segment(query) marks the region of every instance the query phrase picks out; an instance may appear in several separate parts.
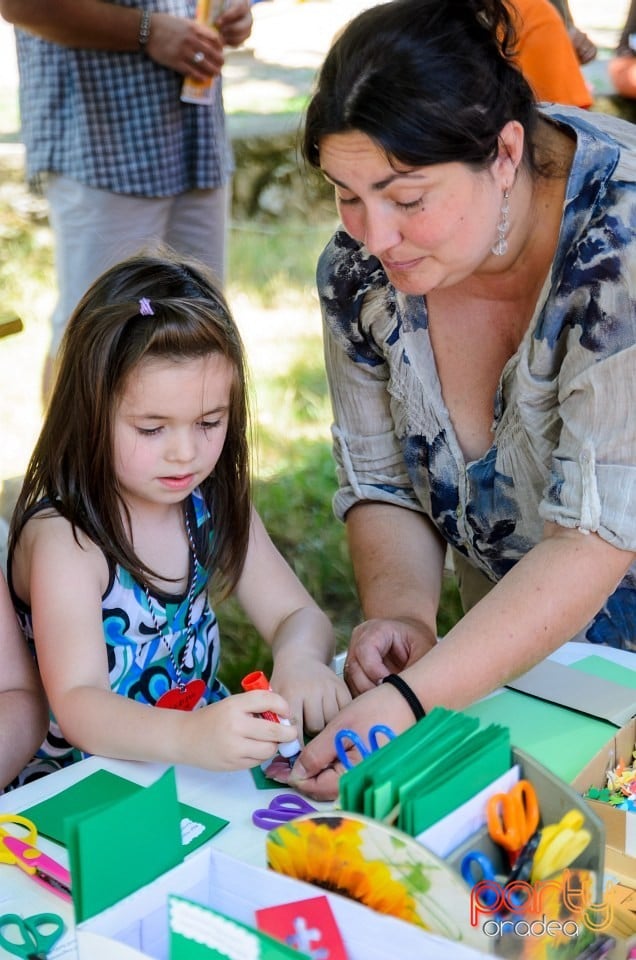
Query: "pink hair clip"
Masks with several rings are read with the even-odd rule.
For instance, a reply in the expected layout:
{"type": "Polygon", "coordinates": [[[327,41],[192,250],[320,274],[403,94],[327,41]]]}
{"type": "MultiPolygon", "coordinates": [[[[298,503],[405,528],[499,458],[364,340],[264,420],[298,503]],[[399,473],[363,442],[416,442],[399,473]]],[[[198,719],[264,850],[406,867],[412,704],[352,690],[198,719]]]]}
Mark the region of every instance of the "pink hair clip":
{"type": "Polygon", "coordinates": [[[154,316],[154,311],[153,311],[151,303],[149,299],[144,297],[139,300],[139,304],[140,308],[139,313],[143,316],[154,316]]]}

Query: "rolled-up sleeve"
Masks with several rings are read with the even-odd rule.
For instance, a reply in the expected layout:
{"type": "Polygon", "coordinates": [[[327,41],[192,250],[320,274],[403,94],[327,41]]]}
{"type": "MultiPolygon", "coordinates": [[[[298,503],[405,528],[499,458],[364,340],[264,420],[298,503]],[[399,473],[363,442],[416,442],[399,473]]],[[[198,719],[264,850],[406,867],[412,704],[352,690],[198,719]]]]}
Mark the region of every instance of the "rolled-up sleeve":
{"type": "Polygon", "coordinates": [[[540,509],[543,518],[567,527],[578,527],[583,532],[593,532],[621,549],[636,550],[636,345],[607,356],[590,360],[580,369],[577,360],[587,352],[580,346],[571,351],[567,366],[577,369],[572,377],[564,376],[560,385],[560,412],[562,427],[559,443],[553,454],[553,478],[540,509]]]}

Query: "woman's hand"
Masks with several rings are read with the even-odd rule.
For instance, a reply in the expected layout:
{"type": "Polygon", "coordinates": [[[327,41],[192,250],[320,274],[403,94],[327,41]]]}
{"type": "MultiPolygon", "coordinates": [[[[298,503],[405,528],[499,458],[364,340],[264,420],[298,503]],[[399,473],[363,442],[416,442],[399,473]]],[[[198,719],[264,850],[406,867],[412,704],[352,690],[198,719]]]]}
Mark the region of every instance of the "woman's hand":
{"type": "MultiPolygon", "coordinates": [[[[363,743],[367,743],[371,727],[379,722],[386,723],[397,734],[413,725],[414,719],[411,709],[398,691],[388,685],[383,685],[363,694],[348,705],[306,746],[286,778],[289,785],[317,800],[335,800],[338,795],[338,781],[345,768],[337,758],[334,738],[337,732],[344,728],[356,730],[363,743]]],[[[353,764],[360,761],[355,755],[351,757],[353,764]]]]}
{"type": "Polygon", "coordinates": [[[426,626],[420,623],[403,619],[386,620],[377,618],[362,623],[353,630],[344,669],[344,677],[351,692],[355,696],[373,688],[388,674],[400,672],[426,654],[437,642],[436,638],[426,626]]]}

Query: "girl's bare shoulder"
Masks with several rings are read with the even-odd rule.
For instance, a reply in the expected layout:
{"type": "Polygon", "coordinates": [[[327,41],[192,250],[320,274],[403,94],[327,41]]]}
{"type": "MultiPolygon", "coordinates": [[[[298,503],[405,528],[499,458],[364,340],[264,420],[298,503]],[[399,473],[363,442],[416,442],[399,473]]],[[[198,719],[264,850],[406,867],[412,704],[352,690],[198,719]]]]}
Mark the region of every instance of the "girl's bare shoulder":
{"type": "Polygon", "coordinates": [[[45,570],[48,577],[71,577],[79,584],[97,580],[102,591],[107,587],[109,574],[107,561],[101,549],[79,528],[74,528],[70,522],[52,507],[43,509],[28,519],[20,534],[12,560],[12,570],[14,586],[18,595],[26,599],[29,592],[29,582],[36,569],[45,570]]]}
{"type": "Polygon", "coordinates": [[[53,549],[66,547],[87,550],[91,548],[98,549],[86,534],[78,527],[73,528],[72,523],[52,506],[39,510],[27,520],[20,534],[19,541],[19,547],[27,549],[36,545],[39,549],[47,547],[53,549]]]}

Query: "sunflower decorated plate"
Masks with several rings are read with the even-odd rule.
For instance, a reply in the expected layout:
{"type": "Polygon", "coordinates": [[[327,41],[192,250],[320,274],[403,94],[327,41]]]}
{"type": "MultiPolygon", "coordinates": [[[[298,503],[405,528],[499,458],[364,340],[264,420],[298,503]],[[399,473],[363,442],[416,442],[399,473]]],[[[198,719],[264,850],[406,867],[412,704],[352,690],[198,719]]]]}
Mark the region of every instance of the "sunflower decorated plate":
{"type": "Polygon", "coordinates": [[[326,813],[319,812],[297,818],[269,832],[266,841],[267,865],[277,872],[349,898],[377,911],[417,925],[429,932],[484,949],[482,932],[470,926],[470,891],[457,874],[434,854],[405,833],[359,814],[344,812],[326,813]]]}

